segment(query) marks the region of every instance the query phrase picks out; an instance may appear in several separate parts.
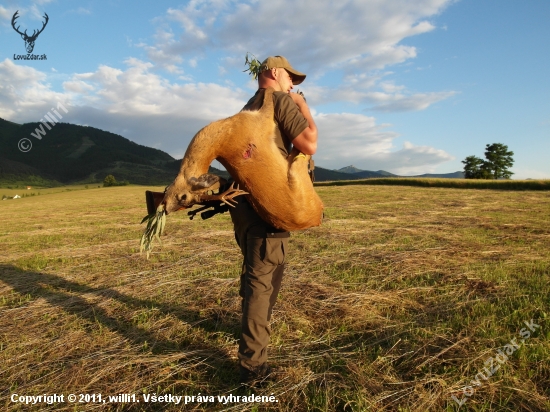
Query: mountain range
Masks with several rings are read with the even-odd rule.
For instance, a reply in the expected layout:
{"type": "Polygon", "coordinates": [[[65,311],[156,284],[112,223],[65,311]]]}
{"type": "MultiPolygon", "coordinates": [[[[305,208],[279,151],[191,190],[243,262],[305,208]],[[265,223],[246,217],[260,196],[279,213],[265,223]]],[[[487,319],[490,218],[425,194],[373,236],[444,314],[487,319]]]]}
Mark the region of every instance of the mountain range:
{"type": "Polygon", "coordinates": [[[403,177],[426,178],[464,178],[464,174],[461,170],[453,173],[441,174],[426,174],[410,176],[399,176],[383,170],[374,171],[361,170],[352,165],[336,170],[337,172],[350,174],[351,175],[358,179],[378,177],[403,177]]]}
{"type": "MultiPolygon", "coordinates": [[[[165,185],[170,183],[178,173],[181,161],[160,150],[137,144],[122,136],[92,127],[62,123],[58,123],[47,131],[41,123],[17,124],[0,118],[0,182],[4,184],[15,182],[32,185],[49,186],[74,183],[93,183],[102,182],[106,175],[113,174],[118,181],[126,180],[133,184],[152,185],[165,185]],[[23,150],[28,147],[29,140],[33,147],[27,153],[20,150],[17,144],[22,143],[23,150]],[[40,128],[46,132],[41,135],[35,131],[40,128]]],[[[399,177],[393,174],[381,170],[376,172],[357,169],[353,165],[337,170],[331,170],[316,166],[315,175],[317,181],[360,179],[378,177],[399,177]]],[[[420,177],[463,177],[462,172],[446,175],[423,175],[420,177]]],[[[211,167],[209,171],[227,178],[229,173],[211,167]]]]}

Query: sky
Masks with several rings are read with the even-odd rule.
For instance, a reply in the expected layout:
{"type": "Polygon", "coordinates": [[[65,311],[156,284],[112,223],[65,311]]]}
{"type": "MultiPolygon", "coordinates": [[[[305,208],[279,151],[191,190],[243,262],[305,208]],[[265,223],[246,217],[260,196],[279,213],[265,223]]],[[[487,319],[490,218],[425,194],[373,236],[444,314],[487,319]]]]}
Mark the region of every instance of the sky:
{"type": "Polygon", "coordinates": [[[550,178],[550,0],[353,0],[336,2],[324,0],[252,0],[248,1],[212,0],[135,2],[128,0],[48,0],[0,1],[0,117],[17,123],[36,122],[60,104],[68,110],[61,121],[104,129],[181,159],[193,135],[209,122],[238,113],[258,86],[243,69],[247,51],[261,60],[271,55],[285,55],[296,69],[308,74],[304,83],[296,87],[305,94],[319,131],[318,151],[314,157],[318,166],[335,170],[350,165],[365,170],[384,170],[397,174],[450,173],[464,169],[461,161],[471,154],[483,158],[486,144],[503,143],[514,152],[513,179],[550,178]],[[17,10],[16,27],[30,35],[43,26],[45,12],[50,19],[35,41],[33,54],[47,57],[43,60],[20,60],[26,54],[25,43],[10,23],[17,10]]]}

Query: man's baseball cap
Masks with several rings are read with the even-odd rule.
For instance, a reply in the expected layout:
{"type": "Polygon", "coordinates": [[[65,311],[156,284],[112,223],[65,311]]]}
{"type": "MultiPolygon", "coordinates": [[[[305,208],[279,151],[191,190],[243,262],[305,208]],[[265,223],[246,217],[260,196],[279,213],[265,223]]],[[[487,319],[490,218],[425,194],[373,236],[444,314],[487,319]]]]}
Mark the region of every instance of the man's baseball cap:
{"type": "Polygon", "coordinates": [[[281,56],[270,56],[261,63],[260,69],[260,73],[266,70],[269,70],[273,68],[283,68],[291,74],[292,78],[293,85],[297,85],[303,82],[307,75],[298,71],[293,68],[285,57],[281,56]]]}

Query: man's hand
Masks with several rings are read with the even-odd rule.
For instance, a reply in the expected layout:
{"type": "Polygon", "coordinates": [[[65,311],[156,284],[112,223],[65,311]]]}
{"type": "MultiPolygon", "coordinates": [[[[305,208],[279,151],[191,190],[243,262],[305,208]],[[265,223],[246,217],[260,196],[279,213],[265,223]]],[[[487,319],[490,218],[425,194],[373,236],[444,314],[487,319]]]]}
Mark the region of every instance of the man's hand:
{"type": "Polygon", "coordinates": [[[289,93],[290,96],[294,102],[300,109],[301,113],[302,111],[302,107],[304,104],[307,108],[307,104],[305,100],[305,99],[302,94],[296,93],[289,93]]]}
{"type": "Polygon", "coordinates": [[[314,155],[317,149],[317,140],[318,134],[316,126],[307,104],[303,96],[297,93],[289,93],[289,94],[301,113],[308,122],[308,127],[292,141],[293,146],[305,154],[314,155]]]}

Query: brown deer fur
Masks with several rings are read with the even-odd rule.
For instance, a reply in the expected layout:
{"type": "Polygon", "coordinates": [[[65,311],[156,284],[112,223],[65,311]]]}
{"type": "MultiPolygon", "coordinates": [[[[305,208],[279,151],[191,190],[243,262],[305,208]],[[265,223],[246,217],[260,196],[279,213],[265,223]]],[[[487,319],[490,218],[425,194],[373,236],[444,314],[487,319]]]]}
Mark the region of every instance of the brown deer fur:
{"type": "Polygon", "coordinates": [[[207,192],[219,187],[219,177],[207,174],[211,162],[216,159],[222,164],[240,186],[248,192],[245,196],[260,216],[272,226],[289,231],[298,230],[320,225],[323,213],[323,205],[313,186],[308,174],[308,164],[310,156],[302,155],[295,148],[285,160],[274,142],[274,133],[275,127],[272,94],[274,90],[270,88],[265,91],[263,107],[258,111],[243,111],[229,118],[213,122],[198,132],[191,141],[183,159],[178,176],[167,189],[163,202],[167,213],[190,207],[204,199],[207,192]]]}

